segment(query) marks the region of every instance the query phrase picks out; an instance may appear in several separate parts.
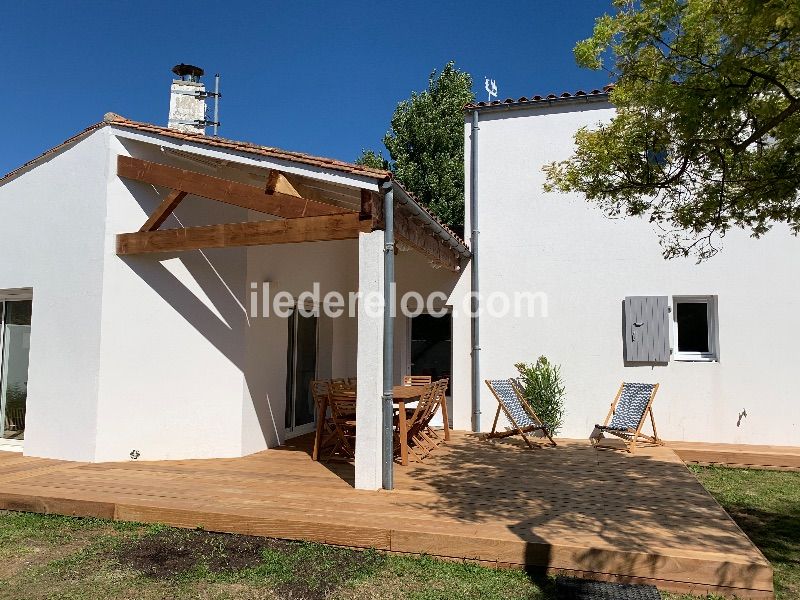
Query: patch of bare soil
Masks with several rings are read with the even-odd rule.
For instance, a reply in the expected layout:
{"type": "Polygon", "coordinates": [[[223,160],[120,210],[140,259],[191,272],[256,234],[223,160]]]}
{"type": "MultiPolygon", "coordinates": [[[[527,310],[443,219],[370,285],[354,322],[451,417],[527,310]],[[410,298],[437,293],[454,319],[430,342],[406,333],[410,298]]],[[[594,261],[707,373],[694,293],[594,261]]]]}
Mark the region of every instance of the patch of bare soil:
{"type": "Polygon", "coordinates": [[[186,532],[164,531],[151,535],[147,535],[121,547],[116,552],[116,558],[123,566],[134,569],[145,575],[159,579],[170,578],[193,569],[197,566],[204,565],[212,572],[216,573],[236,571],[255,566],[261,562],[263,550],[272,547],[279,541],[240,535],[214,533],[198,531],[186,532]]]}
{"type": "Polygon", "coordinates": [[[297,600],[323,600],[358,575],[372,572],[384,561],[384,557],[373,552],[362,552],[339,548],[327,548],[317,551],[310,551],[297,543],[266,538],[199,531],[189,532],[169,530],[140,538],[116,549],[116,558],[121,565],[156,579],[169,579],[191,571],[201,565],[213,573],[233,572],[258,566],[263,560],[264,550],[285,554],[287,572],[280,574],[280,582],[271,589],[275,598],[297,600]]]}

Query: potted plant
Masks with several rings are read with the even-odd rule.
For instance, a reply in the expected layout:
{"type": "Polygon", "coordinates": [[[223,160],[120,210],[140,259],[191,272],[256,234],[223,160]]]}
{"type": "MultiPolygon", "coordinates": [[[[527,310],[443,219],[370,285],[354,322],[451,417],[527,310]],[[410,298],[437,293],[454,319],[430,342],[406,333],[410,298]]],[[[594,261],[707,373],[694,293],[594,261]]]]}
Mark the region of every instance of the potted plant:
{"type": "Polygon", "coordinates": [[[546,426],[554,437],[563,426],[565,389],[560,373],[560,366],[554,365],[544,356],[540,356],[534,364],[519,363],[515,365],[520,375],[518,380],[526,400],[546,426]]]}

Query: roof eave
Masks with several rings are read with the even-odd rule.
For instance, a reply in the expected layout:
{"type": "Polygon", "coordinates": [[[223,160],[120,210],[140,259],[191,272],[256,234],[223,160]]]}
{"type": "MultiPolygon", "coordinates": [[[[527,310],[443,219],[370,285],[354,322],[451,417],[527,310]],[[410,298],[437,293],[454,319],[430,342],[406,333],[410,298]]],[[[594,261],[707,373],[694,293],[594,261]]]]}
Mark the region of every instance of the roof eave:
{"type": "Polygon", "coordinates": [[[410,195],[396,180],[392,180],[393,190],[396,199],[403,205],[407,205],[416,216],[424,221],[425,225],[432,230],[435,235],[444,241],[463,258],[468,259],[471,257],[471,253],[463,241],[459,239],[456,235],[443,225],[425,208],[410,195]]]}
{"type": "Polygon", "coordinates": [[[560,106],[578,104],[610,103],[610,94],[606,92],[595,94],[589,94],[577,96],[518,100],[500,102],[468,104],[464,107],[465,113],[480,112],[499,112],[517,110],[545,109],[556,105],[560,106]]]}

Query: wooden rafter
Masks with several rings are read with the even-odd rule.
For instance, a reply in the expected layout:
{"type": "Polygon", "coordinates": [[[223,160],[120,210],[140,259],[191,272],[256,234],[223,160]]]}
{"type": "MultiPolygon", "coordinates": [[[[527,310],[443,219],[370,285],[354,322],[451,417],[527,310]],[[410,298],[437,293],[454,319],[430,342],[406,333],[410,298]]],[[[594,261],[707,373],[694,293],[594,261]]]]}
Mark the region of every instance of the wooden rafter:
{"type": "Polygon", "coordinates": [[[368,221],[373,229],[377,226],[377,221],[380,215],[380,211],[376,209],[376,202],[373,193],[367,190],[362,189],[361,192],[360,206],[359,219],[366,222],[368,221]]]}
{"type": "MultiPolygon", "coordinates": [[[[396,238],[412,249],[420,253],[429,260],[442,266],[452,271],[459,271],[462,259],[460,254],[425,225],[423,220],[415,216],[406,208],[396,203],[394,213],[394,228],[396,238]]],[[[376,195],[365,190],[362,194],[362,204],[361,217],[365,223],[372,223],[372,229],[381,229],[385,228],[383,204],[376,195]]]]}
{"type": "Polygon", "coordinates": [[[245,208],[284,218],[296,218],[310,216],[320,216],[346,213],[346,209],[286,193],[276,188],[271,194],[263,188],[202,174],[196,172],[120,155],[117,167],[119,176],[167,188],[245,208]]]}
{"type": "Polygon", "coordinates": [[[304,188],[305,193],[300,191],[301,185],[296,182],[297,178],[291,178],[286,174],[276,169],[272,169],[269,174],[265,190],[267,194],[273,194],[277,193],[291,196],[324,204],[329,206],[333,206],[331,200],[325,197],[312,188],[304,188]]]}
{"type": "Polygon", "coordinates": [[[168,194],[154,212],[150,216],[143,226],[141,227],[140,231],[150,231],[157,230],[164,221],[170,216],[187,194],[186,192],[173,190],[168,194]]]}
{"type": "Polygon", "coordinates": [[[219,248],[351,239],[357,238],[360,231],[364,231],[366,227],[359,219],[358,212],[346,214],[252,222],[235,223],[121,234],[117,235],[117,255],[126,255],[157,252],[170,252],[192,250],[207,248],[219,248]]]}

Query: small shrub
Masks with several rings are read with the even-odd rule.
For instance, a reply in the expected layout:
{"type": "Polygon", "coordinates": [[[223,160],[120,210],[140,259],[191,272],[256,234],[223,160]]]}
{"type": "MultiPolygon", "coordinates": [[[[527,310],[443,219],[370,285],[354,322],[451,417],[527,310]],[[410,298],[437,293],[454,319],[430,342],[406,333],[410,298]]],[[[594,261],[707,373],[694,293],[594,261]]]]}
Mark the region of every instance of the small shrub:
{"type": "Polygon", "coordinates": [[[515,366],[520,374],[519,381],[522,387],[524,397],[539,417],[547,426],[554,437],[563,426],[565,389],[561,378],[559,366],[551,364],[545,356],[540,356],[535,364],[517,363],[515,366]]]}

